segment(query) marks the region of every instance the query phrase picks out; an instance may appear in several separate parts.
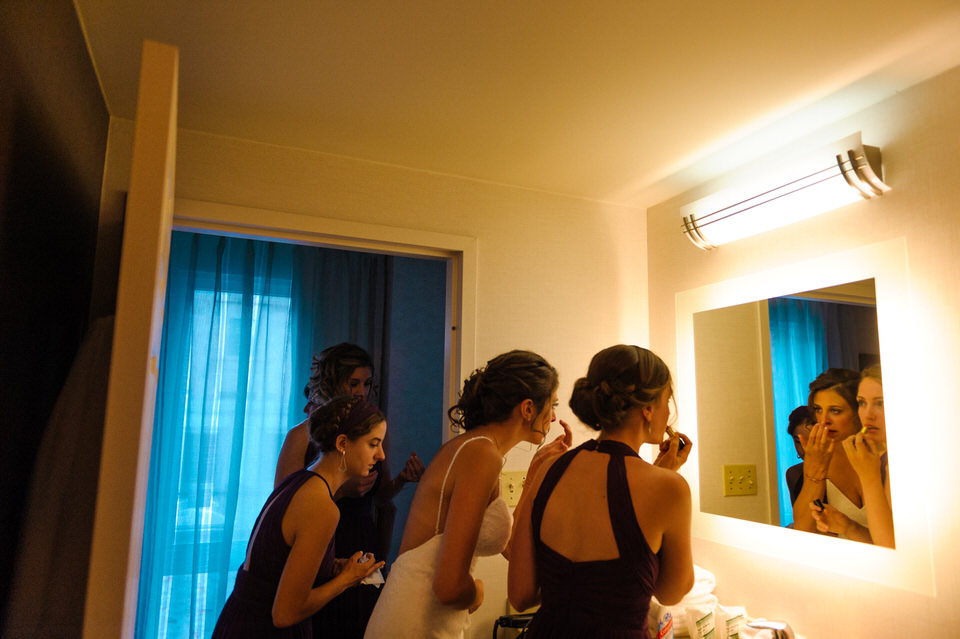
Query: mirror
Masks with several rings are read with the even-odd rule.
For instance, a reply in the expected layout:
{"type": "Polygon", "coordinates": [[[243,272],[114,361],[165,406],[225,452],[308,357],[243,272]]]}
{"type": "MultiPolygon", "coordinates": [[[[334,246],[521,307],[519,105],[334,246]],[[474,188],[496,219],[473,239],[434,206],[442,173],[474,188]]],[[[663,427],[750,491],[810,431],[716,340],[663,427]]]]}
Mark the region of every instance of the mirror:
{"type": "MultiPolygon", "coordinates": [[[[789,263],[773,263],[767,268],[749,271],[751,262],[741,266],[736,258],[715,262],[716,266],[706,271],[700,284],[676,293],[677,400],[679,412],[679,428],[693,439],[694,446],[681,472],[689,484],[694,506],[692,531],[700,553],[724,552],[747,561],[756,561],[758,555],[770,557],[772,566],[784,567],[784,562],[841,575],[930,596],[936,592],[929,514],[930,504],[950,499],[952,487],[933,483],[925,461],[929,438],[916,436],[916,428],[892,427],[886,431],[890,456],[891,494],[896,535],[896,550],[870,544],[842,541],[835,538],[701,511],[699,457],[708,454],[710,431],[719,430],[709,414],[699,418],[694,331],[694,316],[702,312],[864,280],[874,280],[880,349],[883,360],[885,415],[891,425],[911,424],[913,399],[925,395],[923,363],[915,361],[915,340],[937,337],[917,334],[911,319],[913,295],[926,294],[910,287],[906,239],[895,238],[789,263]],[[726,274],[727,279],[706,279],[726,274]]],[[[703,476],[702,487],[717,479],[703,476]]]]}
{"type": "MultiPolygon", "coordinates": [[[[788,430],[789,417],[796,408],[807,404],[810,381],[831,366],[859,372],[880,361],[875,281],[870,279],[697,312],[693,316],[698,421],[711,427],[700,430],[700,511],[754,522],[793,527],[792,501],[787,479],[788,468],[801,464],[789,474],[797,491],[803,468],[799,452],[788,430]]],[[[856,406],[849,409],[855,416],[856,406]]]]}

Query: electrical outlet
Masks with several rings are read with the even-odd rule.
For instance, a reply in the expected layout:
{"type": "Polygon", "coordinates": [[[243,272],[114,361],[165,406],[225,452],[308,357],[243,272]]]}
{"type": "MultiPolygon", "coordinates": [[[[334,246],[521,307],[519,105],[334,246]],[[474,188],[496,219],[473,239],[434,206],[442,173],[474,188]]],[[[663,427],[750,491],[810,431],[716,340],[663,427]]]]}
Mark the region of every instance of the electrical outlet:
{"type": "Polygon", "coordinates": [[[518,503],[526,476],[526,471],[505,471],[501,473],[500,482],[501,482],[500,491],[501,496],[506,502],[508,506],[515,507],[518,503]]]}
{"type": "Polygon", "coordinates": [[[752,464],[746,465],[723,465],[723,476],[724,496],[756,495],[758,493],[756,476],[756,466],[752,464]]]}

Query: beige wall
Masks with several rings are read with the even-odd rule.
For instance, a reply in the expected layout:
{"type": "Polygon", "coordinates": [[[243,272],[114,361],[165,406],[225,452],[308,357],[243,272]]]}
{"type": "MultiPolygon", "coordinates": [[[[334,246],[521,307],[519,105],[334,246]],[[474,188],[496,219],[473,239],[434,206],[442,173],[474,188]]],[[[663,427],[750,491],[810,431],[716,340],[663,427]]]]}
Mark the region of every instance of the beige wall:
{"type": "MultiPolygon", "coordinates": [[[[911,324],[918,365],[930,391],[927,398],[904,398],[916,419],[910,426],[935,442],[927,459],[904,461],[928,467],[933,482],[929,506],[937,595],[931,598],[696,539],[695,561],[716,573],[721,602],[746,605],[750,614],[789,619],[806,637],[950,636],[960,619],[960,552],[952,541],[960,526],[960,513],[953,487],[954,451],[960,450],[960,432],[947,403],[955,394],[955,366],[960,357],[955,318],[960,312],[960,259],[957,254],[960,189],[955,159],[960,156],[960,130],[955,105],[960,104],[960,70],[956,69],[832,127],[825,134],[836,138],[863,129],[865,142],[882,147],[888,181],[895,189],[877,202],[857,204],[791,228],[742,241],[704,254],[678,233],[678,201],[662,203],[645,214],[621,207],[184,131],[179,132],[176,196],[331,218],[476,237],[478,244],[476,363],[508,348],[525,347],[541,352],[561,370],[561,416],[573,420],[564,406],[573,380],[584,371],[589,357],[599,348],[618,341],[647,342],[647,273],[649,268],[649,327],[652,346],[676,370],[675,292],[891,238],[906,237],[909,265],[911,324]]],[[[497,559],[481,563],[477,573],[487,582],[487,603],[475,617],[471,634],[486,637],[505,597],[503,561],[497,559]]],[[[129,122],[113,120],[106,183],[118,189],[129,161],[129,122]]],[[[517,452],[508,459],[508,467],[521,467],[528,453],[517,452]]]]}
{"type": "Polygon", "coordinates": [[[768,434],[774,427],[767,421],[772,403],[772,394],[767,376],[769,355],[769,327],[766,302],[753,302],[697,313],[694,318],[696,368],[698,381],[696,390],[697,412],[701,421],[709,426],[698,432],[699,461],[698,466],[701,478],[700,505],[703,511],[766,524],[779,523],[779,517],[771,508],[771,484],[771,462],[775,473],[776,463],[770,454],[768,434]],[[757,491],[755,495],[724,496],[722,479],[723,467],[729,464],[750,464],[756,467],[757,491]],[[736,388],[736,410],[730,410],[731,388],[736,388]]]}
{"type": "MultiPolygon", "coordinates": [[[[646,224],[644,211],[509,187],[180,130],[178,141],[176,197],[305,215],[474,237],[478,244],[476,335],[477,365],[510,348],[527,348],[541,353],[561,371],[561,418],[576,423],[566,406],[573,380],[585,373],[589,357],[601,348],[620,341],[647,343],[646,224]]],[[[506,611],[505,562],[499,558],[481,561],[476,572],[486,583],[486,604],[473,617],[472,636],[489,637],[494,619],[506,611]]],[[[130,121],[112,120],[105,202],[126,183],[132,134],[130,121]]],[[[532,451],[516,451],[509,456],[505,468],[525,468],[532,451]]],[[[105,224],[118,213],[104,209],[105,224]]],[[[585,428],[579,427],[577,440],[586,438],[585,428]]]]}
{"type": "Polygon", "coordinates": [[[928,473],[930,489],[911,496],[928,507],[936,595],[927,596],[836,574],[810,566],[803,558],[779,559],[697,538],[694,546],[695,562],[716,573],[721,603],[746,606],[751,615],[785,619],[809,638],[841,637],[952,637],[960,620],[960,552],[955,541],[960,525],[960,499],[956,495],[956,451],[960,449],[960,429],[953,409],[960,349],[957,326],[960,298],[956,284],[960,275],[960,230],[960,183],[957,160],[960,156],[960,67],[823,130],[824,139],[836,139],[862,129],[864,142],[882,148],[887,181],[894,189],[878,201],[858,203],[797,225],[723,246],[709,253],[698,250],[678,232],[680,196],[648,210],[651,344],[674,368],[677,358],[675,293],[891,239],[905,239],[909,282],[909,297],[896,302],[909,313],[908,332],[887,339],[910,340],[914,363],[909,377],[919,391],[886,400],[901,405],[909,423],[888,424],[888,429],[907,428],[931,442],[925,458],[895,460],[896,450],[891,451],[891,478],[896,482],[895,472],[928,473]]]}

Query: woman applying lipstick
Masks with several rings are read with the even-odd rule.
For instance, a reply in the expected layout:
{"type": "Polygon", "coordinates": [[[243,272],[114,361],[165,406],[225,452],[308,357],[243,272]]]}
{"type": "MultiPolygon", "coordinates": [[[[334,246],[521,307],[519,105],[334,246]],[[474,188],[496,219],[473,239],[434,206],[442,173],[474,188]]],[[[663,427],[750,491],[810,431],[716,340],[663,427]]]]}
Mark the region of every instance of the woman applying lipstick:
{"type": "MultiPolygon", "coordinates": [[[[462,639],[470,614],[477,610],[484,600],[483,582],[471,574],[477,557],[504,554],[513,522],[506,502],[500,498],[499,481],[505,455],[520,441],[540,445],[555,420],[558,382],[557,371],[539,355],[517,349],[495,357],[465,380],[459,401],[448,411],[451,423],[463,433],[444,444],[433,458],[418,485],[405,526],[399,554],[365,631],[365,639],[462,639]]],[[[572,435],[561,421],[565,433],[536,453],[527,472],[532,478],[544,460],[567,449],[572,435]]]]}
{"type": "Polygon", "coordinates": [[[862,529],[848,518],[828,506],[823,513],[813,512],[819,531],[843,534],[851,538],[891,548],[895,547],[894,533],[886,449],[886,436],[881,367],[876,365],[866,368],[861,375],[857,395],[858,415],[862,425],[860,432],[842,441],[842,447],[860,482],[863,505],[869,525],[866,529],[862,529]]]}
{"type": "Polygon", "coordinates": [[[861,482],[850,460],[841,445],[842,441],[856,434],[861,428],[856,397],[861,374],[855,371],[839,368],[830,368],[811,382],[808,403],[817,418],[817,423],[806,437],[800,435],[804,450],[803,481],[798,497],[793,504],[795,529],[812,532],[818,529],[818,519],[831,518],[834,513],[843,513],[852,525],[846,526],[842,536],[868,542],[867,515],[864,505],[861,482]],[[823,501],[829,502],[829,506],[820,506],[823,501]]]}
{"type": "Polygon", "coordinates": [[[575,382],[569,406],[584,424],[600,433],[598,437],[547,463],[533,478],[518,506],[508,574],[508,599],[519,610],[542,604],[525,632],[527,637],[602,637],[622,639],[648,637],[646,621],[652,595],[665,605],[676,604],[694,584],[690,534],[691,510],[689,487],[677,471],[691,452],[690,439],[676,432],[664,440],[671,414],[672,382],[668,367],[655,353],[637,346],[619,344],[602,350],[592,358],[586,375],[575,382]],[[637,455],[643,443],[660,447],[660,454],[652,465],[637,455]]]}

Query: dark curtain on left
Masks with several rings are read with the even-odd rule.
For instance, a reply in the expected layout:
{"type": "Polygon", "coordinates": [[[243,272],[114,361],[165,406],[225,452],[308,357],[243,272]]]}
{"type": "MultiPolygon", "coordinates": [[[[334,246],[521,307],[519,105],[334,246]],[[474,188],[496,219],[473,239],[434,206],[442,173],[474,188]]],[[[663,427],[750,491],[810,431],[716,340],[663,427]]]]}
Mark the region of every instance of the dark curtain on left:
{"type": "MultiPolygon", "coordinates": [[[[15,561],[26,554],[39,553],[31,526],[32,511],[49,515],[49,502],[57,501],[61,489],[40,473],[51,463],[41,456],[57,447],[58,430],[49,428],[57,403],[74,390],[64,388],[84,341],[90,339],[91,319],[112,314],[112,308],[97,304],[98,292],[116,288],[116,271],[101,267],[105,247],[101,197],[108,202],[111,192],[103,181],[110,118],[72,1],[3,0],[0,4],[0,382],[0,585],[0,637],[80,637],[87,575],[87,561],[71,562],[50,573],[72,585],[77,595],[36,597],[39,591],[60,594],[59,583],[38,583],[40,570],[15,573],[15,561]],[[37,504],[34,494],[47,501],[37,504]]],[[[92,455],[93,476],[75,477],[70,488],[75,498],[61,503],[65,506],[58,521],[60,547],[71,547],[77,556],[88,556],[96,497],[96,474],[103,417],[89,412],[90,420],[75,424],[94,445],[83,451],[92,455]]]]}

